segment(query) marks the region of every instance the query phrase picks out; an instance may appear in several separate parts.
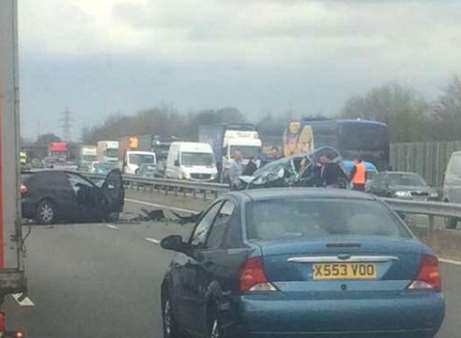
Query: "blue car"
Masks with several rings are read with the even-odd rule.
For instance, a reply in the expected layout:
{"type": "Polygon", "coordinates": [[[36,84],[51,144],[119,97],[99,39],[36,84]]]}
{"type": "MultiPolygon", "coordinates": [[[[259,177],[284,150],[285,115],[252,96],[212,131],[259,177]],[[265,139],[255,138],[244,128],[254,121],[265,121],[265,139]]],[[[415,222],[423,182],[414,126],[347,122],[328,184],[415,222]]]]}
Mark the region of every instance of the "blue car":
{"type": "Polygon", "coordinates": [[[387,205],[368,194],[345,190],[305,188],[275,188],[229,193],[216,200],[203,214],[187,241],[176,235],[168,236],[161,242],[162,248],[177,251],[165,276],[161,289],[164,338],[176,338],[185,336],[215,338],[323,337],[360,338],[433,338],[442,324],[445,308],[438,262],[430,248],[418,241],[408,228],[387,205]]]}

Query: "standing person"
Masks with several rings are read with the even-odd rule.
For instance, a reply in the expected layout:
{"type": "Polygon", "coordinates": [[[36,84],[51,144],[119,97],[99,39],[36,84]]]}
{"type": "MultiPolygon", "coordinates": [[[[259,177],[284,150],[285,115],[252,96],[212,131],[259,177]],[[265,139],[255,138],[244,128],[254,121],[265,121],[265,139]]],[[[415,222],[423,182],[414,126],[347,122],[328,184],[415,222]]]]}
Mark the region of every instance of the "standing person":
{"type": "Polygon", "coordinates": [[[351,172],[351,176],[352,188],[354,190],[361,191],[365,191],[365,187],[367,178],[367,172],[366,167],[361,158],[359,158],[354,160],[354,166],[351,172]]]}
{"type": "Polygon", "coordinates": [[[243,170],[242,176],[252,176],[254,172],[258,169],[257,160],[253,157],[251,158],[250,158],[248,163],[243,170]]]}
{"type": "Polygon", "coordinates": [[[230,162],[229,175],[230,185],[230,189],[233,190],[237,190],[239,189],[241,184],[240,177],[241,176],[242,176],[243,171],[242,156],[240,152],[241,151],[236,150],[233,154],[232,159],[230,162]]]}
{"type": "Polygon", "coordinates": [[[279,150],[277,146],[273,146],[271,149],[271,160],[273,161],[277,160],[281,158],[279,150]]]}

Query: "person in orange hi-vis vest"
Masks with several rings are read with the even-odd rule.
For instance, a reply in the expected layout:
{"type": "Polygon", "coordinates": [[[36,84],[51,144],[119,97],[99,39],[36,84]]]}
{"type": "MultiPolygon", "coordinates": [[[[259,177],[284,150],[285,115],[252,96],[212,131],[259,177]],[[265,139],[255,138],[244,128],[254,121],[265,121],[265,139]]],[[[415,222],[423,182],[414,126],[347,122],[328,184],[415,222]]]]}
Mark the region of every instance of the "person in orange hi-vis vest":
{"type": "Polygon", "coordinates": [[[354,190],[361,191],[365,191],[365,186],[367,178],[367,172],[366,167],[362,160],[359,158],[355,160],[354,161],[354,166],[351,172],[351,176],[352,188],[354,190]]]}

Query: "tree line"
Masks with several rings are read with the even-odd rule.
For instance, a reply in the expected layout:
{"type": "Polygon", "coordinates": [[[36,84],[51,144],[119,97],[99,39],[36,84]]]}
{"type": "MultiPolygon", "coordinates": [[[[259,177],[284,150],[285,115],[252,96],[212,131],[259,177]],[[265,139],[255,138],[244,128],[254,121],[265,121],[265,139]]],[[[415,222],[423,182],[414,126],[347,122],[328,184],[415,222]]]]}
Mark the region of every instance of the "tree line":
{"type": "Polygon", "coordinates": [[[99,140],[105,140],[118,139],[123,136],[132,135],[154,134],[161,137],[174,136],[178,137],[182,140],[196,140],[197,136],[198,126],[203,124],[234,123],[247,122],[244,114],[236,108],[230,107],[215,109],[203,110],[186,114],[180,112],[172,106],[164,106],[166,105],[141,111],[132,116],[121,115],[119,114],[113,115],[106,119],[102,125],[89,128],[84,128],[82,132],[82,142],[88,144],[94,144],[99,140]]]}
{"type": "MultiPolygon", "coordinates": [[[[461,80],[456,75],[448,83],[435,100],[429,101],[411,87],[393,83],[374,88],[362,95],[351,97],[334,117],[339,118],[360,118],[384,122],[390,126],[391,142],[448,141],[461,140],[461,80]]],[[[276,114],[266,114],[256,121],[251,121],[243,112],[233,107],[227,107],[216,109],[210,109],[186,113],[180,112],[172,105],[163,105],[140,111],[134,115],[126,115],[116,114],[107,118],[103,124],[82,130],[82,142],[88,144],[95,144],[98,140],[109,139],[117,139],[123,136],[132,135],[153,134],[161,136],[175,136],[185,140],[197,140],[198,126],[202,124],[255,122],[261,135],[269,137],[281,138],[289,120],[311,115],[308,111],[297,115],[291,112],[276,114]]],[[[42,143],[51,136],[46,137],[40,136],[36,142],[42,143]]]]}
{"type": "Polygon", "coordinates": [[[362,118],[384,122],[389,125],[391,142],[446,141],[461,140],[461,80],[455,76],[446,86],[436,100],[432,102],[428,101],[414,89],[397,84],[391,84],[372,89],[366,95],[349,98],[339,116],[350,118],[362,118]]]}

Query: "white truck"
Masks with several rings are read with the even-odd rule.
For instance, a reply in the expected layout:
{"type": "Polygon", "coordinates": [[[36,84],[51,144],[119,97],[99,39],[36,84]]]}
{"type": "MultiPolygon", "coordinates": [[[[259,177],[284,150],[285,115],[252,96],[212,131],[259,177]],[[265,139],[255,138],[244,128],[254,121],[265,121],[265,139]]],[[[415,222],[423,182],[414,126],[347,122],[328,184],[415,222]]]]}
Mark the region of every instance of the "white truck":
{"type": "Polygon", "coordinates": [[[79,170],[84,171],[89,171],[92,166],[93,163],[97,161],[97,148],[96,146],[88,145],[83,145],[80,147],[79,160],[79,170]]]}
{"type": "Polygon", "coordinates": [[[262,142],[256,129],[255,125],[247,123],[241,124],[229,124],[207,125],[203,125],[199,127],[199,142],[202,142],[210,144],[213,150],[217,163],[217,167],[220,174],[220,181],[225,181],[227,176],[227,171],[232,154],[237,150],[242,154],[243,164],[246,165],[249,159],[259,156],[262,150],[262,142]]]}
{"type": "Polygon", "coordinates": [[[117,141],[99,141],[97,144],[97,161],[100,162],[105,162],[118,163],[119,161],[119,142],[117,141]]]}
{"type": "Polygon", "coordinates": [[[150,150],[152,145],[147,142],[139,142],[145,139],[138,136],[125,136],[120,139],[118,146],[118,152],[119,160],[122,164],[122,170],[123,174],[138,175],[139,171],[143,165],[154,166],[154,168],[157,164],[156,153],[150,150]]]}
{"type": "MultiPolygon", "coordinates": [[[[17,0],[0,0],[0,159],[1,163],[0,168],[0,303],[2,304],[6,295],[14,293],[26,293],[26,280],[22,258],[24,246],[22,234],[20,206],[21,202],[19,189],[20,185],[19,165],[20,161],[19,156],[20,151],[19,144],[19,96],[18,63],[17,14],[17,0]]],[[[0,317],[0,337],[20,337],[16,333],[6,332],[4,328],[5,322],[5,315],[1,312],[0,317]]]]}
{"type": "Polygon", "coordinates": [[[217,170],[213,151],[210,145],[206,143],[190,142],[173,142],[170,146],[167,159],[165,175],[169,178],[190,180],[197,181],[213,181],[217,176],[217,170]]]}

